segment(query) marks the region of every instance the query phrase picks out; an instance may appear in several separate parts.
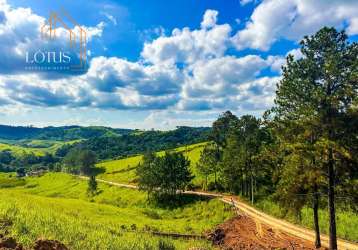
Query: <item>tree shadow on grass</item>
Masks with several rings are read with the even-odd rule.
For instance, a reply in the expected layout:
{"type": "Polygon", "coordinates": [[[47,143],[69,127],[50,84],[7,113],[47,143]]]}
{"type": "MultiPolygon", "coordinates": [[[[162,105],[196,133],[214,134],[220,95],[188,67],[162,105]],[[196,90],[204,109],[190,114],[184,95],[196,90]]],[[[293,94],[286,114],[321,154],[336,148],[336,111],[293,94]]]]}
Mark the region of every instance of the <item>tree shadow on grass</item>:
{"type": "Polygon", "coordinates": [[[157,207],[165,209],[173,209],[187,206],[188,205],[193,204],[197,202],[204,201],[208,201],[213,198],[209,197],[202,196],[191,194],[183,194],[171,195],[163,194],[157,195],[159,194],[151,196],[148,200],[149,200],[150,205],[151,204],[157,207]]]}
{"type": "Polygon", "coordinates": [[[97,175],[105,173],[106,169],[103,167],[96,167],[91,169],[91,174],[97,176],[97,175]]]}

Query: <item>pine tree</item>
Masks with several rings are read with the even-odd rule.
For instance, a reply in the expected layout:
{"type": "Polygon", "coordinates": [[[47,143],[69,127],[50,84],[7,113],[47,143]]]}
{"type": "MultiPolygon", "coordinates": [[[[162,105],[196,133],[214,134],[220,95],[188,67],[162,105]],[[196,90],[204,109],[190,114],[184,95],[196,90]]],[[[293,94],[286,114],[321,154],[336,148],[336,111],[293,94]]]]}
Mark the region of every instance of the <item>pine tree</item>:
{"type": "Polygon", "coordinates": [[[304,57],[295,61],[292,55],[287,58],[287,64],[283,69],[283,77],[278,86],[275,104],[276,121],[283,122],[291,121],[302,122],[316,120],[323,131],[317,139],[322,149],[322,158],[328,173],[328,201],[330,226],[329,235],[329,246],[331,250],[337,249],[336,223],[335,212],[335,186],[340,176],[335,173],[342,173],[347,164],[340,164],[338,158],[351,158],[349,150],[345,145],[344,138],[349,134],[349,130],[344,123],[351,115],[357,102],[358,78],[358,43],[349,44],[345,32],[338,32],[333,28],[325,27],[312,36],[304,38],[301,42],[301,51],[304,57]]]}
{"type": "Polygon", "coordinates": [[[204,148],[200,155],[200,158],[198,162],[196,167],[199,173],[205,177],[205,188],[203,189],[207,189],[208,185],[208,179],[210,175],[214,175],[215,186],[217,186],[217,176],[219,169],[219,165],[221,154],[219,148],[213,143],[208,143],[204,148]]]}

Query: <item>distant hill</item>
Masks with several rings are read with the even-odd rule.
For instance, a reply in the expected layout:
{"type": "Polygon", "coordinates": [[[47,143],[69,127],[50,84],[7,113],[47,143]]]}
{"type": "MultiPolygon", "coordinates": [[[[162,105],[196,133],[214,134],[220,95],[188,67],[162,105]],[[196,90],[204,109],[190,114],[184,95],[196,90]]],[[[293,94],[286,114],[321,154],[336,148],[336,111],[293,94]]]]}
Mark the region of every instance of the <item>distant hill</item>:
{"type": "Polygon", "coordinates": [[[119,137],[96,137],[83,141],[73,146],[82,146],[94,151],[99,159],[110,159],[144,153],[147,151],[159,151],[169,149],[173,149],[178,147],[207,141],[209,133],[212,129],[205,127],[178,127],[177,129],[168,131],[146,131],[130,133],[125,134],[119,137]]]}
{"type": "Polygon", "coordinates": [[[99,160],[108,159],[119,158],[143,153],[149,150],[154,151],[159,151],[202,142],[207,141],[209,133],[212,129],[205,127],[188,127],[184,126],[168,131],[161,131],[153,130],[147,131],[127,129],[121,129],[97,126],[86,127],[78,126],[48,127],[43,128],[0,125],[0,151],[5,150],[10,150],[17,154],[33,152],[37,155],[42,155],[47,152],[52,153],[59,157],[64,157],[68,151],[75,147],[87,148],[95,152],[99,160]]]}
{"type": "Polygon", "coordinates": [[[79,126],[75,126],[49,127],[39,128],[28,126],[27,127],[21,126],[14,126],[0,125],[0,139],[15,140],[28,139],[49,140],[72,141],[70,140],[86,139],[103,136],[119,136],[130,133],[134,130],[128,129],[120,129],[105,127],[97,126],[83,127],[79,126]]]}

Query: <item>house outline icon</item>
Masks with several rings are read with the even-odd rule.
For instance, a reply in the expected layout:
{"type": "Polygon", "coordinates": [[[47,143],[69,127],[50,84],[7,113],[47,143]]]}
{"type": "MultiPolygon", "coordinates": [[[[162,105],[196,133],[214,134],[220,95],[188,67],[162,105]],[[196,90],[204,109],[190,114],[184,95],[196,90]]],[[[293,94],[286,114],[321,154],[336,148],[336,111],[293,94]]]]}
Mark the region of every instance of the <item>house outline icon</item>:
{"type": "Polygon", "coordinates": [[[87,61],[87,35],[85,30],[63,9],[59,12],[51,11],[49,17],[41,28],[41,36],[43,39],[47,38],[51,40],[56,38],[56,29],[60,27],[64,28],[68,32],[69,36],[69,44],[71,48],[79,48],[79,64],[71,65],[71,70],[76,70],[80,71],[86,69],[87,61]],[[66,19],[67,23],[64,21],[66,19]]]}

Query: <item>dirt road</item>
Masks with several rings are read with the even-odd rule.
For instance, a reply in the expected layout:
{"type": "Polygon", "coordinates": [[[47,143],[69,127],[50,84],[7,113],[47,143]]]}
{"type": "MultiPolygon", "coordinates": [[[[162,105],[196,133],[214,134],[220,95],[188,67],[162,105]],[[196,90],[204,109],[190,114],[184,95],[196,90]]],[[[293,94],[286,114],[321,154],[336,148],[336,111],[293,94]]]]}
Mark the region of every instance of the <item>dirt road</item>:
{"type": "MultiPolygon", "coordinates": [[[[314,231],[295,225],[286,221],[275,218],[260,211],[244,203],[234,199],[233,201],[235,206],[242,212],[252,218],[258,222],[265,224],[271,227],[275,230],[287,233],[308,241],[314,242],[315,238],[314,231]]],[[[339,239],[338,242],[338,248],[342,250],[358,250],[358,244],[353,243],[349,242],[339,239]]],[[[328,236],[321,234],[321,242],[323,247],[328,247],[328,243],[329,241],[328,236]]],[[[221,200],[229,204],[233,204],[232,203],[231,197],[223,196],[221,200]]]]}
{"type": "MultiPolygon", "coordinates": [[[[234,206],[238,209],[238,213],[242,213],[248,216],[253,219],[256,223],[260,224],[261,223],[270,227],[275,231],[279,232],[283,232],[308,241],[313,242],[315,238],[314,231],[295,225],[286,221],[275,218],[260,211],[239,200],[233,196],[228,196],[220,194],[198,191],[187,191],[184,193],[204,196],[220,198],[224,203],[230,204],[234,206]]],[[[358,244],[338,239],[338,248],[341,250],[358,250],[358,244]]],[[[115,186],[134,189],[138,189],[138,186],[127,184],[118,183],[99,179],[96,180],[100,182],[115,186]]],[[[328,247],[328,236],[321,234],[321,242],[323,247],[328,247]]],[[[80,176],[81,179],[89,179],[86,177],[80,176]]]]}

